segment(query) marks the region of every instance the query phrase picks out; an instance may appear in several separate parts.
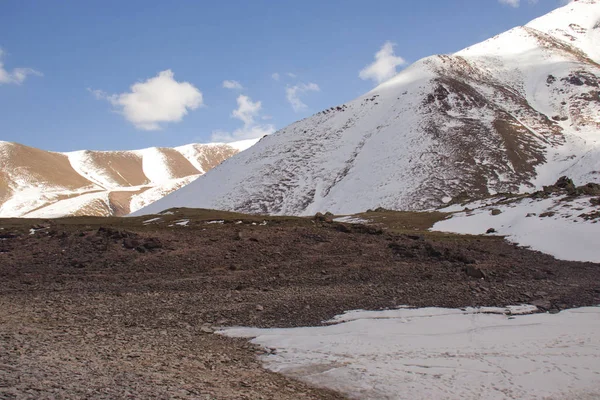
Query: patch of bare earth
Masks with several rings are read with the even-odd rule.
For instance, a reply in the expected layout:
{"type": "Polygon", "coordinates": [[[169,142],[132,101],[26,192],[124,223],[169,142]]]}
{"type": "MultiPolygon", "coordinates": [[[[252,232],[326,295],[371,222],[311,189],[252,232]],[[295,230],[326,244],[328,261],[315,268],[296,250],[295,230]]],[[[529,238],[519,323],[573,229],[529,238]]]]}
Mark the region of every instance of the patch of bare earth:
{"type": "Polygon", "coordinates": [[[551,257],[511,245],[498,238],[430,235],[420,229],[441,216],[421,214],[412,222],[409,213],[397,214],[381,212],[371,214],[382,225],[390,217],[394,230],[334,223],[327,219],[274,218],[266,219],[225,213],[182,210],[161,217],[159,221],[147,222],[150,218],[77,218],[49,221],[0,220],[0,274],[0,398],[100,398],[333,399],[342,397],[263,370],[255,357],[258,350],[244,341],[220,337],[211,333],[216,327],[238,325],[269,327],[286,327],[317,324],[349,309],[379,309],[401,305],[454,307],[473,306],[501,306],[530,302],[550,311],[600,303],[600,269],[598,264],[557,261],[551,257]],[[169,226],[181,220],[189,220],[188,226],[169,226]],[[35,234],[28,234],[32,223],[37,224],[35,234]],[[217,219],[224,223],[205,223],[217,219]]]}

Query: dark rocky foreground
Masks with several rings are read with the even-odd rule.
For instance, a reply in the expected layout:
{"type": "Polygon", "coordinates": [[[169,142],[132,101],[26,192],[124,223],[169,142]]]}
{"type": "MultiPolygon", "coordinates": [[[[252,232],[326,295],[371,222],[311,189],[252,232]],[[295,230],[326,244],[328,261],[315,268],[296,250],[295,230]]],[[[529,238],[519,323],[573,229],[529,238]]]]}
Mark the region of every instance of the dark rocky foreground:
{"type": "Polygon", "coordinates": [[[401,305],[459,307],[532,303],[549,311],[600,303],[600,264],[559,261],[542,254],[517,247],[495,237],[486,238],[397,231],[332,223],[326,219],[269,219],[264,226],[259,218],[225,218],[225,223],[206,224],[207,218],[192,218],[189,226],[169,226],[168,221],[143,225],[143,219],[67,219],[41,223],[31,232],[32,222],[24,220],[0,221],[0,328],[0,398],[99,398],[334,399],[342,396],[317,389],[261,369],[254,357],[259,350],[241,340],[226,339],[211,333],[216,326],[243,325],[282,327],[318,324],[348,309],[377,309],[401,305]]]}

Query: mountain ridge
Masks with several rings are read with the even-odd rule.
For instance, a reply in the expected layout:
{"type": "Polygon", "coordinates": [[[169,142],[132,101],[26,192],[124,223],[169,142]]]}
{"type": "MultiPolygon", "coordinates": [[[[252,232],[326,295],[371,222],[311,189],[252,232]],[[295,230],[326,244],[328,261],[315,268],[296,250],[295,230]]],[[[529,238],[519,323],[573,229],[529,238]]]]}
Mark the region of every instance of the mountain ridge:
{"type": "Polygon", "coordinates": [[[86,150],[67,152],[56,152],[46,151],[12,142],[0,141],[0,158],[3,162],[3,167],[0,171],[0,217],[54,217],[72,215],[118,216],[128,214],[192,181],[227,158],[252,145],[256,140],[230,143],[191,144],[173,148],[157,147],[126,151],[96,151],[86,150]]]}
{"type": "Polygon", "coordinates": [[[600,182],[600,52],[600,3],[596,0],[582,0],[569,4],[535,20],[453,54],[431,56],[418,61],[364,95],[342,105],[328,109],[290,125],[263,140],[250,150],[225,162],[196,181],[137,213],[152,213],[173,207],[197,207],[256,213],[306,215],[327,211],[339,214],[350,214],[378,207],[401,210],[421,210],[439,206],[465,192],[474,198],[488,196],[500,192],[524,192],[552,183],[560,176],[568,175],[579,183],[600,182]]]}

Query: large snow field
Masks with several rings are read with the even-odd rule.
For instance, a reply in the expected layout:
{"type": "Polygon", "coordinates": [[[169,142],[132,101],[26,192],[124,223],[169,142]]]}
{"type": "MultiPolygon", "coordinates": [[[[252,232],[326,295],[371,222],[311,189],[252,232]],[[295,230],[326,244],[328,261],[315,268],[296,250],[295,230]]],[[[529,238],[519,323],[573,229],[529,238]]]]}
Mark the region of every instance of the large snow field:
{"type": "Polygon", "coordinates": [[[252,342],[272,350],[261,358],[266,368],[319,386],[336,390],[356,399],[538,399],[567,400],[600,398],[600,307],[591,307],[568,310],[555,314],[514,315],[529,309],[525,307],[511,310],[495,309],[449,309],[433,308],[351,312],[337,317],[327,326],[282,329],[228,328],[218,332],[227,336],[253,338],[252,342]]]}

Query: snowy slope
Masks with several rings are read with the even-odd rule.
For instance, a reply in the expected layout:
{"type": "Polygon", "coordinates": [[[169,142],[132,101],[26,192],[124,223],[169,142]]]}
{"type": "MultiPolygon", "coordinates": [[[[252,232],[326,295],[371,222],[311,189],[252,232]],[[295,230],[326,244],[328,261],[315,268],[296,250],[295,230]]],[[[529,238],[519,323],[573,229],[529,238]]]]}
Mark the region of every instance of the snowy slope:
{"type": "Polygon", "coordinates": [[[452,213],[449,218],[435,224],[432,230],[476,235],[485,234],[490,228],[496,231],[490,234],[506,236],[509,241],[552,255],[559,259],[578,261],[600,262],[599,236],[600,232],[600,200],[596,201],[596,197],[586,196],[573,199],[563,193],[546,198],[528,198],[512,200],[501,196],[483,201],[451,206],[440,210],[452,213]]]}
{"type": "Polygon", "coordinates": [[[14,143],[0,141],[0,217],[57,217],[69,215],[93,215],[100,216],[125,215],[149,204],[171,192],[189,183],[227,158],[252,145],[255,140],[229,144],[218,143],[206,144],[192,144],[175,148],[153,148],[131,151],[78,151],[66,153],[48,152],[14,143]]]}
{"type": "Polygon", "coordinates": [[[596,399],[600,397],[600,377],[597,372],[600,361],[600,340],[597,333],[600,328],[600,308],[592,307],[568,310],[555,314],[515,315],[528,307],[513,307],[505,309],[448,309],[432,308],[350,312],[334,319],[335,324],[328,326],[280,329],[230,328],[218,332],[227,336],[253,338],[252,342],[270,350],[261,360],[268,369],[323,387],[341,392],[351,398],[400,400],[451,399],[529,400],[538,399],[596,399]]]}
{"type": "Polygon", "coordinates": [[[532,22],[451,55],[432,56],[419,61],[365,95],[344,105],[334,107],[291,125],[265,138],[249,150],[228,160],[199,179],[139,212],[153,213],[172,207],[202,207],[258,213],[308,215],[320,211],[349,214],[377,207],[392,209],[423,209],[441,205],[444,198],[452,198],[464,192],[475,198],[501,192],[533,190],[566,174],[579,182],[600,182],[600,69],[599,63],[600,0],[581,0],[570,4],[532,22]]]}

